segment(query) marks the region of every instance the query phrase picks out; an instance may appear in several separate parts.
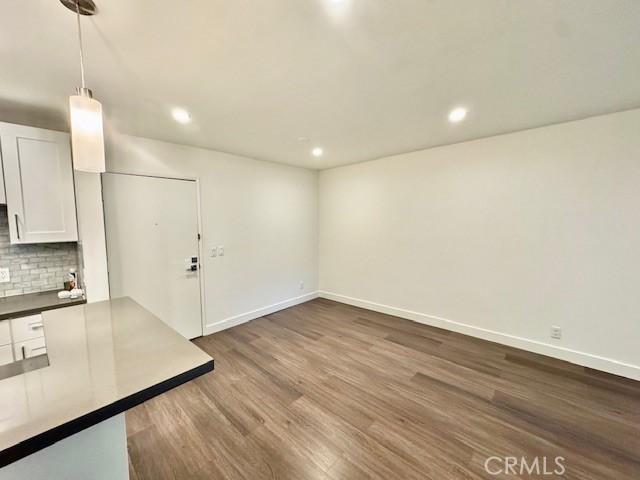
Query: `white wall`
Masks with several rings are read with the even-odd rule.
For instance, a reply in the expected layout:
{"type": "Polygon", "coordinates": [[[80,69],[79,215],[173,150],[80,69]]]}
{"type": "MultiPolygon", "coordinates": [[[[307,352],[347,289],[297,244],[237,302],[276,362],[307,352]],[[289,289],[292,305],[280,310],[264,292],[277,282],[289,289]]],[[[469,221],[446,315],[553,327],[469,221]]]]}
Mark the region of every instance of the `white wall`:
{"type": "Polygon", "coordinates": [[[205,254],[203,267],[205,288],[206,327],[205,334],[210,333],[314,297],[317,290],[317,194],[318,174],[314,171],[255,160],[214,151],[124,135],[112,135],[107,142],[107,171],[166,176],[197,177],[200,181],[203,245],[207,249],[212,246],[225,245],[225,256],[214,259],[205,254]],[[304,288],[300,290],[300,282],[304,282],[304,288]]]}
{"type": "Polygon", "coordinates": [[[640,379],[640,109],[407,154],[324,171],[320,175],[320,290],[324,296],[421,321],[640,379]],[[563,328],[562,341],[549,338],[552,324],[563,328]]]}
{"type": "Polygon", "coordinates": [[[89,303],[105,300],[109,298],[108,270],[107,265],[105,232],[103,206],[101,192],[101,179],[100,174],[75,171],[74,174],[77,218],[78,222],[78,241],[81,270],[80,275],[80,280],[85,291],[85,295],[89,303]]]}

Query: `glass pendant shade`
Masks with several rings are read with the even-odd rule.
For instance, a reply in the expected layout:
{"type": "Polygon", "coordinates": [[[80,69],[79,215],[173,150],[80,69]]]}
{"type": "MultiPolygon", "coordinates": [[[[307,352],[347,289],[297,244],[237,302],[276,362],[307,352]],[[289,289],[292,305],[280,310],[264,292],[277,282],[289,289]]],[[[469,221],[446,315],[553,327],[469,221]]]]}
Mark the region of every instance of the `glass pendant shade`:
{"type": "Polygon", "coordinates": [[[105,172],[105,156],[102,105],[85,92],[80,92],[83,94],[71,96],[69,100],[72,152],[74,169],[78,171],[97,173],[105,172]]]}

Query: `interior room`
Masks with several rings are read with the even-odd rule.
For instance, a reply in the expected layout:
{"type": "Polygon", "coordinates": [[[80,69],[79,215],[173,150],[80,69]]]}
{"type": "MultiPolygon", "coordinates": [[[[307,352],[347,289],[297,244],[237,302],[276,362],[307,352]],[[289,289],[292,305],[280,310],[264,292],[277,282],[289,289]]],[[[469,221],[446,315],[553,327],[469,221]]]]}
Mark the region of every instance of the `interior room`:
{"type": "Polygon", "coordinates": [[[2,0],[0,8],[0,480],[433,479],[552,478],[586,480],[640,479],[640,100],[640,3],[636,0],[274,0],[267,2],[208,0],[2,0]]]}

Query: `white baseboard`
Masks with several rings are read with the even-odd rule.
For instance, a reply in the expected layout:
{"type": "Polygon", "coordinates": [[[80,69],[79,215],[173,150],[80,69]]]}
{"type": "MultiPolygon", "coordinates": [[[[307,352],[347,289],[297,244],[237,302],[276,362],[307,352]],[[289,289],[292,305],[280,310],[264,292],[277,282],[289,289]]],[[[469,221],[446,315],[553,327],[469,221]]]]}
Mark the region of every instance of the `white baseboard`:
{"type": "Polygon", "coordinates": [[[208,335],[245,323],[249,321],[275,312],[293,306],[309,301],[318,297],[318,292],[316,291],[310,293],[289,299],[270,305],[235,316],[227,318],[215,323],[205,325],[203,334],[208,335]]]}
{"type": "Polygon", "coordinates": [[[445,329],[532,352],[556,358],[580,365],[640,381],[640,367],[612,359],[528,339],[470,325],[450,320],[440,317],[390,306],[326,291],[318,291],[319,297],[328,299],[374,311],[411,320],[420,323],[445,329]]]}

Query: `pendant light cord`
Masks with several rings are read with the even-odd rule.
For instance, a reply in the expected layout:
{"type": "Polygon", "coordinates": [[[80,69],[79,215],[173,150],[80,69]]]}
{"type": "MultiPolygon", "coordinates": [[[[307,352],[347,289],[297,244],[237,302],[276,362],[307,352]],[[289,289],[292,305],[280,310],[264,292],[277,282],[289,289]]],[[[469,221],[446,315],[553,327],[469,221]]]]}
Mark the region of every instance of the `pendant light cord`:
{"type": "Polygon", "coordinates": [[[77,20],[78,32],[79,48],[80,58],[81,80],[82,88],[85,89],[85,76],[83,56],[83,47],[80,16],[80,11],[79,0],[75,1],[76,6],[77,20]]]}

